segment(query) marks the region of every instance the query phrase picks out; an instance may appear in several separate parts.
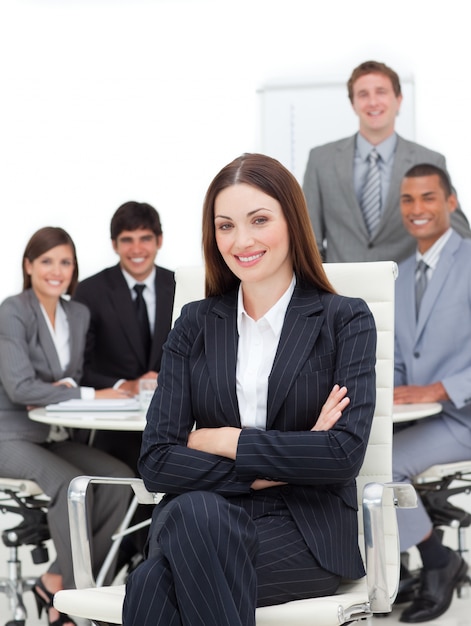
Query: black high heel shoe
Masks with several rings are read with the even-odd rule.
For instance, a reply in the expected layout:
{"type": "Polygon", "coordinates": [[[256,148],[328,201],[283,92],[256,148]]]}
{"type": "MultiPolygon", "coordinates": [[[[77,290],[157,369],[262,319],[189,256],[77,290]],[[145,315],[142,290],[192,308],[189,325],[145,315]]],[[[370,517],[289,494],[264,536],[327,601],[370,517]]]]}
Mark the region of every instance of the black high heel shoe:
{"type": "MultiPolygon", "coordinates": [[[[41,578],[38,578],[35,583],[32,589],[36,603],[38,612],[38,616],[40,619],[44,608],[47,613],[50,608],[53,608],[53,600],[54,594],[47,590],[41,578]],[[38,590],[39,588],[42,592],[42,595],[38,590]]],[[[49,616],[48,621],[49,626],[62,626],[65,624],[70,624],[74,626],[77,626],[75,621],[70,618],[67,614],[59,612],[59,618],[53,622],[49,621],[49,616]]]]}

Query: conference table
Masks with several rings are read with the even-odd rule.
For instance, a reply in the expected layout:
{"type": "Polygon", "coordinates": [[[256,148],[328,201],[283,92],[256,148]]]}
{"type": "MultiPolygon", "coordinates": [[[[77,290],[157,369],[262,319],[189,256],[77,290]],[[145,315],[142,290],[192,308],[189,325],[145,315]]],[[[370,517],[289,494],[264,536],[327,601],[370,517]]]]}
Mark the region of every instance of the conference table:
{"type": "Polygon", "coordinates": [[[135,410],[102,410],[96,411],[90,410],[82,411],[78,409],[77,411],[65,410],[49,410],[45,408],[36,408],[29,411],[29,417],[34,421],[70,428],[78,428],[94,430],[107,430],[140,431],[144,429],[146,422],[146,412],[137,407],[135,410]]]}
{"type": "MultiPolygon", "coordinates": [[[[96,430],[142,431],[146,423],[146,411],[137,408],[133,410],[101,410],[97,411],[89,410],[84,411],[60,410],[49,410],[45,408],[34,408],[29,413],[29,417],[34,421],[71,428],[78,428],[96,430]]],[[[412,421],[434,415],[441,411],[441,405],[437,401],[432,403],[398,404],[393,406],[393,422],[399,422],[412,421]]]]}
{"type": "Polygon", "coordinates": [[[434,415],[440,412],[442,408],[441,404],[437,402],[433,402],[429,403],[403,404],[393,404],[393,422],[397,423],[417,420],[434,415]]]}

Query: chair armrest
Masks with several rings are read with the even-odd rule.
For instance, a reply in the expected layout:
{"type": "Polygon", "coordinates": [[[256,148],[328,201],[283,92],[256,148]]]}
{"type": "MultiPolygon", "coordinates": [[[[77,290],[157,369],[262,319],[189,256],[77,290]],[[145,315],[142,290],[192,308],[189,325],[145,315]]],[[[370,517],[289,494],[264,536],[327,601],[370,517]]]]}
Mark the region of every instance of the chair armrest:
{"type": "MultiPolygon", "coordinates": [[[[96,586],[91,560],[91,538],[89,532],[87,504],[87,495],[89,487],[93,484],[104,484],[129,486],[133,491],[138,503],[147,504],[156,504],[160,499],[162,494],[153,494],[147,491],[142,480],[137,478],[123,478],[79,476],[71,481],[68,491],[68,506],[72,556],[75,584],[78,589],[96,586]]],[[[134,508],[124,518],[118,532],[122,531],[128,527],[134,508]]]]}
{"type": "Polygon", "coordinates": [[[396,530],[395,508],[415,508],[417,504],[417,498],[415,490],[411,484],[403,483],[368,483],[364,488],[362,501],[368,594],[372,612],[389,612],[397,592],[399,573],[399,562],[400,554],[397,532],[391,532],[390,535],[394,540],[393,554],[386,546],[385,529],[393,516],[394,529],[396,530]],[[388,580],[387,565],[392,562],[395,567],[395,573],[394,580],[388,580]]]}

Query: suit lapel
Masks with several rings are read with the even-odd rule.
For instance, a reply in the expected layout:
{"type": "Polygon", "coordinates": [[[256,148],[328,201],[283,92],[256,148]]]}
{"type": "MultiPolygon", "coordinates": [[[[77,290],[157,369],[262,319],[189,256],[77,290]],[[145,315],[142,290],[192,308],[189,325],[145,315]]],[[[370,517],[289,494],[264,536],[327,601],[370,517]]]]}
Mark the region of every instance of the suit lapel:
{"type": "Polygon", "coordinates": [[[344,196],[353,218],[358,228],[364,233],[365,237],[369,237],[366,227],[362,211],[357,199],[353,179],[353,173],[355,150],[356,135],[346,139],[343,143],[339,145],[338,149],[335,155],[335,164],[336,176],[340,189],[344,196]]]}
{"type": "Polygon", "coordinates": [[[205,325],[205,339],[206,359],[210,377],[216,395],[221,401],[223,418],[227,425],[240,427],[241,423],[236,392],[236,373],[238,340],[237,325],[237,291],[223,297],[214,307],[211,315],[206,316],[205,325]]]}
{"type": "Polygon", "coordinates": [[[455,254],[459,247],[462,239],[455,233],[453,233],[441,252],[439,261],[426,289],[421,303],[418,320],[417,319],[416,339],[418,340],[435,305],[436,300],[440,297],[445,283],[448,277],[455,258],[455,254]]]}
{"type": "Polygon", "coordinates": [[[62,369],[54,342],[39,303],[32,290],[29,292],[31,305],[37,320],[39,343],[43,348],[45,357],[51,370],[53,380],[56,381],[62,378],[64,374],[62,369]]]}
{"type": "Polygon", "coordinates": [[[304,290],[297,287],[289,304],[285,318],[279,343],[269,380],[267,408],[267,429],[271,427],[290,389],[294,383],[300,371],[310,354],[317,339],[325,317],[319,313],[324,310],[317,290],[304,290]]]}
{"type": "Polygon", "coordinates": [[[396,301],[395,305],[396,315],[396,324],[402,328],[407,328],[407,334],[411,346],[414,342],[416,332],[415,293],[415,267],[416,265],[415,254],[401,264],[399,272],[400,280],[397,284],[396,291],[396,301]]]}
{"type": "Polygon", "coordinates": [[[63,376],[69,376],[74,377],[74,373],[80,370],[83,358],[83,354],[82,354],[84,346],[83,338],[85,335],[86,330],[77,315],[75,307],[71,307],[69,302],[64,299],[61,303],[68,319],[70,355],[69,363],[63,376]]]}

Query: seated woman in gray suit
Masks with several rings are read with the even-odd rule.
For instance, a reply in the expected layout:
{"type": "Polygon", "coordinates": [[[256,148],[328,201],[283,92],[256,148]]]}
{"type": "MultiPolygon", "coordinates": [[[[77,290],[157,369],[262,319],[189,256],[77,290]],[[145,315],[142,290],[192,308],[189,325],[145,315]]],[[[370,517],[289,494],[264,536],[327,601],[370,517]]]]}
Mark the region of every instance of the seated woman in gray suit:
{"type": "Polygon", "coordinates": [[[375,405],[375,362],[376,334],[374,320],[364,301],[336,295],[324,272],[300,185],[280,163],[264,155],[247,154],[227,165],[211,183],[203,207],[203,244],[206,268],[206,299],[185,306],[165,345],[158,386],[147,416],[139,467],[148,490],[167,493],[156,509],[149,534],[147,559],[129,576],[123,614],[124,626],[188,625],[195,626],[254,626],[256,607],[334,593],[342,577],[359,578],[365,574],[358,546],[356,477],[363,461],[375,405]]]}
{"type": "MultiPolygon", "coordinates": [[[[72,478],[83,473],[111,476],[132,476],[132,472],[125,464],[102,452],[70,440],[66,431],[52,431],[49,426],[28,420],[27,408],[83,397],[121,397],[119,391],[81,388],[76,383],[81,379],[83,357],[89,314],[85,306],[62,298],[63,294],[71,294],[77,282],[78,270],[75,248],[70,236],[62,228],[46,227],[36,232],[27,244],[23,257],[23,292],[8,298],[0,305],[0,476],[30,479],[37,483],[50,498],[47,515],[57,557],[43,576],[39,578],[33,590],[40,615],[45,607],[51,626],[74,625],[74,620],[52,608],[52,595],[60,589],[74,587],[67,507],[67,489],[72,478]]],[[[103,561],[110,546],[110,539],[125,514],[127,502],[119,488],[101,498],[98,490],[95,494],[91,523],[94,530],[94,564],[97,569],[103,561]]]]}

